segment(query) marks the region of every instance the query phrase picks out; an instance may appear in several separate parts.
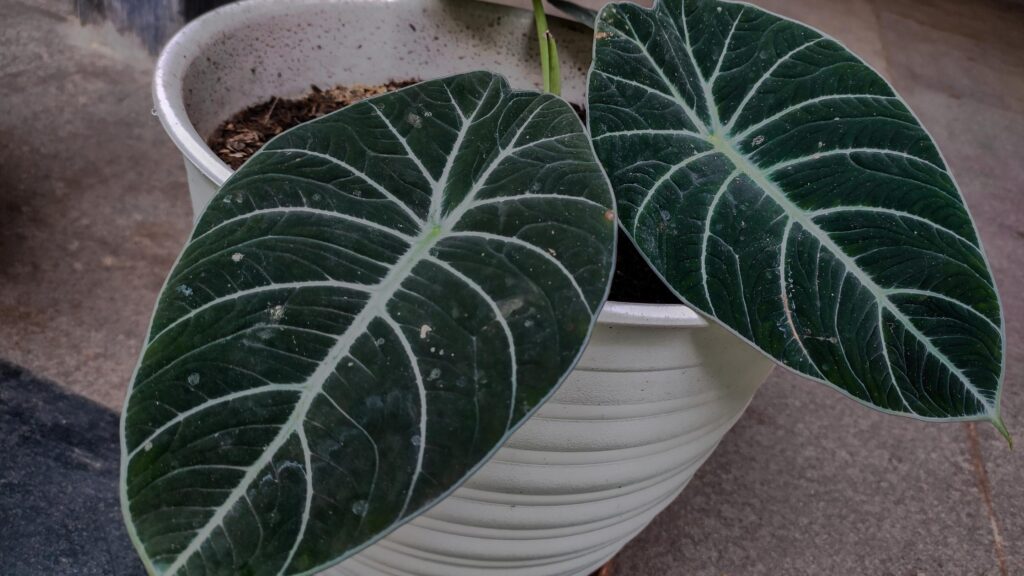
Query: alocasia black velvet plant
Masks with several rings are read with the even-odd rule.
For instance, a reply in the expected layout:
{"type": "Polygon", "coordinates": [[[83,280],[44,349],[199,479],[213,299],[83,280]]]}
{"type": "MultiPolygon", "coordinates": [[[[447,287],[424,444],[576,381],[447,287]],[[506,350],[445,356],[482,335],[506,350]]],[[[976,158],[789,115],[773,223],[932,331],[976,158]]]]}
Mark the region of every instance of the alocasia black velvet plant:
{"type": "MultiPolygon", "coordinates": [[[[750,6],[712,0],[666,0],[647,10],[630,4],[610,4],[598,14],[588,100],[589,135],[568,103],[554,95],[512,90],[501,77],[482,71],[426,82],[360,103],[286,132],[269,143],[230,178],[203,213],[160,296],[124,411],[122,499],[130,533],[150,571],[161,574],[302,574],[334,564],[388,533],[456,488],[548,397],[576,364],[607,294],[613,266],[617,221],[674,293],[788,367],[883,410],[936,420],[987,419],[998,425],[1004,346],[999,300],[972,221],[943,159],[917,119],[884,80],[839,44],[815,31],[750,6]]],[[[556,46],[541,27],[546,87],[558,91],[556,46]]]]}

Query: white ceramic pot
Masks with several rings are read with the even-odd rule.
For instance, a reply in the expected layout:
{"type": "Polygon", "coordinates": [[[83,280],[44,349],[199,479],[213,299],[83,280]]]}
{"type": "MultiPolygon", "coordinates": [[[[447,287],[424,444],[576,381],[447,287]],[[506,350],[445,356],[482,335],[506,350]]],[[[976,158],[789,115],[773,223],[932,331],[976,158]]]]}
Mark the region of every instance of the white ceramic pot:
{"type": "MultiPolygon", "coordinates": [[[[610,302],[603,309],[594,335],[579,365],[556,394],[466,484],[434,508],[328,572],[348,576],[473,576],[493,574],[531,576],[583,576],[607,561],[679,493],[737,419],[771,369],[772,362],[728,332],[710,325],[686,306],[639,305],[610,302]]],[[[213,11],[182,30],[163,51],[155,74],[154,95],[157,115],[184,156],[193,204],[198,213],[231,172],[203,142],[222,120],[244,107],[272,97],[300,95],[312,85],[369,84],[412,78],[427,79],[484,68],[504,74],[515,87],[535,87],[539,79],[530,12],[463,0],[248,0],[213,11]]],[[[563,95],[582,103],[591,51],[590,31],[551,19],[563,62],[563,95]]]]}

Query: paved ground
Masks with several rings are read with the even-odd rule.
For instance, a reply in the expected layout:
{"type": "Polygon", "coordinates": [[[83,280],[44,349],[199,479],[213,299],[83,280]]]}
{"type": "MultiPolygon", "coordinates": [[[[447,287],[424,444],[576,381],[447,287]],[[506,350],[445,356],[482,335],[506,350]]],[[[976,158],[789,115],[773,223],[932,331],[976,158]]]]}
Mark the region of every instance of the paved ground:
{"type": "MultiPolygon", "coordinates": [[[[2,0],[0,9],[0,355],[109,407],[119,408],[157,291],[189,228],[190,215],[181,161],[151,114],[148,80],[151,63],[111,35],[79,28],[70,19],[70,2],[55,0],[2,0]]],[[[1024,456],[1010,451],[988,425],[931,425],[876,414],[821,387],[777,370],[741,421],[678,501],[620,555],[616,570],[623,575],[937,575],[1006,576],[1024,574],[1024,456]]],[[[1008,425],[1024,443],[1024,270],[1019,266],[1024,249],[1024,154],[1024,6],[993,0],[762,0],[758,4],[802,18],[847,42],[892,79],[941,145],[970,203],[1002,292],[1009,342],[1004,409],[1008,425]]]]}
{"type": "Polygon", "coordinates": [[[144,576],[145,570],[129,539],[121,514],[118,491],[119,469],[118,414],[79,395],[72,394],[19,368],[0,360],[0,451],[4,464],[0,469],[0,560],[5,576],[34,576],[73,574],[77,576],[144,576]]]}

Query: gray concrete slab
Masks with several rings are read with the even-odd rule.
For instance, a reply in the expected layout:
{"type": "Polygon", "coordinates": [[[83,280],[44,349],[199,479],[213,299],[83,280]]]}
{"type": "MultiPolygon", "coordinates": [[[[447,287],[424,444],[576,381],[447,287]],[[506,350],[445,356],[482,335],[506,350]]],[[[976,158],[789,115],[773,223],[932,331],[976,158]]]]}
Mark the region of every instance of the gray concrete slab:
{"type": "Polygon", "coordinates": [[[119,407],[159,288],[191,225],[182,161],[150,112],[149,81],[152,63],[143,51],[110,44],[117,38],[98,30],[80,28],[71,17],[69,3],[56,0],[0,1],[0,290],[0,357],[27,367],[108,406],[119,407]]]}
{"type": "MultiPolygon", "coordinates": [[[[0,306],[0,356],[109,407],[119,409],[160,284],[191,226],[182,163],[150,112],[149,81],[151,62],[111,34],[77,27],[67,2],[56,0],[6,0],[0,3],[0,306]]],[[[953,575],[1024,575],[1024,463],[988,425],[933,425],[877,414],[822,387],[778,370],[755,399],[749,411],[679,499],[618,557],[615,572],[624,575],[953,575]]],[[[1024,155],[1024,7],[998,0],[760,0],[765,7],[802,18],[845,41],[890,77],[933,132],[968,198],[1002,292],[1009,342],[1004,408],[1008,425],[1024,443],[1024,300],[1021,256],[1024,252],[1024,155]]]]}

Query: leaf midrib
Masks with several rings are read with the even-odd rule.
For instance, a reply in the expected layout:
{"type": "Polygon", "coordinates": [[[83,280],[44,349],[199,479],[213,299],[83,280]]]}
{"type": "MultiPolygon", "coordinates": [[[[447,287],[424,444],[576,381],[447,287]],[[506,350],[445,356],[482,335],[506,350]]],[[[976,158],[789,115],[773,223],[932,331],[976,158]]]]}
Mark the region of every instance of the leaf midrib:
{"type": "MultiPolygon", "coordinates": [[[[247,467],[246,473],[215,513],[166,570],[166,574],[173,575],[195,554],[216,528],[221,525],[227,514],[242,497],[265,466],[269,464],[288,439],[299,430],[315,398],[322,392],[324,384],[339,362],[346,356],[357,339],[365,334],[371,322],[387,314],[385,308],[413,269],[442,237],[432,228],[426,228],[416,239],[410,248],[396,263],[382,281],[373,288],[371,297],[305,383],[309,385],[297,402],[288,420],[282,425],[281,429],[257,460],[247,467]]],[[[287,566],[283,566],[281,572],[287,571],[287,566]]],[[[426,414],[421,414],[421,420],[425,419],[426,414]]],[[[426,442],[425,437],[421,436],[421,442],[426,442]]],[[[312,474],[308,469],[305,474],[312,474]]]]}
{"type": "MultiPolygon", "coordinates": [[[[368,176],[344,164],[352,171],[416,219],[421,226],[421,233],[410,242],[410,247],[377,285],[365,287],[372,294],[367,302],[329,351],[305,384],[310,386],[302,393],[287,421],[256,461],[247,467],[246,473],[215,513],[178,556],[166,572],[174,575],[202,545],[214,530],[221,525],[226,515],[246,492],[262,469],[268,464],[293,434],[299,432],[304,452],[308,450],[302,431],[302,424],[313,402],[322,391],[326,381],[342,359],[347,356],[356,340],[364,334],[372,321],[386,315],[386,307],[410,272],[442,237],[437,227],[428,225],[405,205],[368,176]]],[[[367,103],[398,140],[431,186],[431,198],[427,220],[436,220],[449,172],[461,150],[462,142],[481,106],[479,102],[470,119],[465,117],[453,95],[448,91],[452,104],[460,120],[459,130],[440,177],[434,178],[415,154],[408,143],[372,102],[367,103]]],[[[285,573],[301,541],[301,531],[279,573],[285,573]]],[[[425,412],[420,415],[421,445],[425,443],[425,412]]],[[[341,163],[335,157],[303,150],[333,163],[341,163]]],[[[389,328],[397,331],[398,338],[404,338],[391,319],[387,317],[389,328]]],[[[310,490],[312,470],[307,467],[305,472],[310,490]]],[[[494,85],[491,81],[481,97],[481,103],[494,85]]],[[[412,491],[411,486],[403,510],[408,506],[412,491]]],[[[410,354],[410,361],[417,372],[416,359],[410,354]]],[[[305,520],[308,510],[310,493],[303,514],[305,520]]]]}
{"type": "MultiPolygon", "coordinates": [[[[729,142],[727,138],[712,137],[711,141],[717,150],[727,157],[736,168],[753,181],[781,207],[790,220],[799,224],[836,258],[844,265],[848,272],[854,276],[876,299],[880,307],[884,306],[925,348],[959,379],[964,387],[975,396],[991,415],[995,408],[966,375],[941,352],[928,337],[917,328],[912,322],[889,298],[888,291],[880,286],[847,254],[835,243],[833,239],[812,220],[809,215],[794,203],[755,165],[729,142]]],[[[886,346],[883,335],[882,346],[886,346]]]]}

